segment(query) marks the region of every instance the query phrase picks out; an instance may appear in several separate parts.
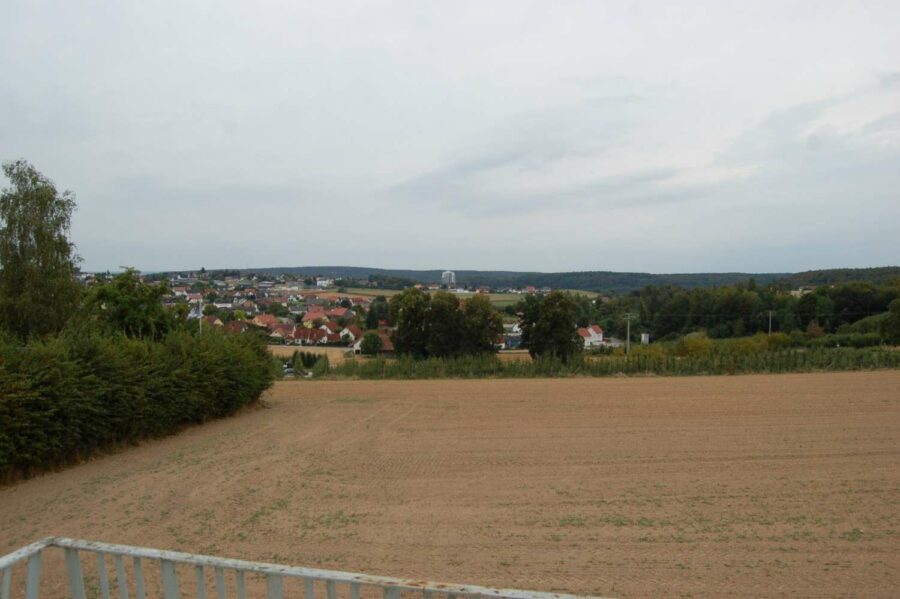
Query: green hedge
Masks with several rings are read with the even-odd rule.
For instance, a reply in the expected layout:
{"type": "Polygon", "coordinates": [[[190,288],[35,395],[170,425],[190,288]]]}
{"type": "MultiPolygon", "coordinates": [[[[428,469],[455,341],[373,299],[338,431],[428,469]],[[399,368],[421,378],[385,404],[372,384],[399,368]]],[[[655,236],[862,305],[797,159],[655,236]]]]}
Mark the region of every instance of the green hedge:
{"type": "Polygon", "coordinates": [[[224,416],[259,398],[275,377],[272,361],[263,343],[251,336],[175,332],[160,342],[96,335],[70,335],[24,345],[0,342],[0,480],[61,466],[115,445],[173,433],[186,425],[224,416]]]}
{"type": "Polygon", "coordinates": [[[502,361],[493,355],[467,356],[450,359],[433,358],[422,360],[403,358],[392,360],[379,357],[369,360],[352,360],[330,368],[328,375],[370,379],[486,378],[490,377],[521,378],[569,376],[602,376],[651,374],[677,376],[715,374],[804,372],[817,371],[842,371],[887,368],[900,368],[900,351],[847,348],[834,349],[820,348],[747,353],[738,351],[712,352],[681,357],[662,351],[636,351],[629,357],[618,355],[586,358],[565,363],[554,359],[539,359],[532,361],[502,361]]]}

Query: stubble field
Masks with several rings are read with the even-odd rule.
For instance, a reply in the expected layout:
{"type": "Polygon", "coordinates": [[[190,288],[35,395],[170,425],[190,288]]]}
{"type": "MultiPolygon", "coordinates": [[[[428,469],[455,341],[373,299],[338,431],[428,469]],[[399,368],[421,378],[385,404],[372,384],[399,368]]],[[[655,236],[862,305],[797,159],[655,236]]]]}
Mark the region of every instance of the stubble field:
{"type": "Polygon", "coordinates": [[[261,408],[0,490],[0,554],[45,536],[58,535],[300,565],[455,582],[614,596],[896,596],[900,579],[900,371],[727,377],[449,381],[298,381],[277,383],[261,408]]]}

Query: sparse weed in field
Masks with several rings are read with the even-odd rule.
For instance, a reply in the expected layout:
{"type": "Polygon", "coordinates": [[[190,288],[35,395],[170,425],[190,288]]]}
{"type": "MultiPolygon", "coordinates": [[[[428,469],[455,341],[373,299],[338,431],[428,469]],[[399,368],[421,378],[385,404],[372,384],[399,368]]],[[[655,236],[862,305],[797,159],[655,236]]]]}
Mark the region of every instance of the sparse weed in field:
{"type": "Polygon", "coordinates": [[[347,404],[363,404],[372,403],[376,401],[374,398],[360,397],[339,397],[333,400],[334,403],[347,404]]]}
{"type": "Polygon", "coordinates": [[[586,524],[586,518],[582,516],[568,516],[560,519],[558,525],[558,526],[563,527],[584,527],[586,524]]]}
{"type": "Polygon", "coordinates": [[[841,538],[851,542],[855,542],[860,540],[863,538],[864,534],[863,530],[858,528],[853,528],[852,530],[848,531],[841,534],[841,538]]]}

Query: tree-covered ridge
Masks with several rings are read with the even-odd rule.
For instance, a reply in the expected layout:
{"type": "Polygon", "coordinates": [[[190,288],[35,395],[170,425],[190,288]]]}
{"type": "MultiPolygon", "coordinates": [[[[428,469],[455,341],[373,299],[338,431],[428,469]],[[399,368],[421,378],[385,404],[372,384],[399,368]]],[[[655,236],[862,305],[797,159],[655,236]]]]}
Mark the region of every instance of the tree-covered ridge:
{"type": "MultiPolygon", "coordinates": [[[[599,323],[611,335],[624,337],[630,319],[632,335],[648,332],[653,339],[665,339],[702,331],[715,338],[740,337],[762,332],[796,332],[814,336],[829,333],[857,333],[851,327],[860,321],[885,314],[900,296],[900,279],[889,284],[853,283],[823,286],[801,293],[791,292],[776,284],[760,286],[753,282],[715,288],[684,289],[676,286],[650,286],[628,294],[607,299],[573,295],[572,300],[578,308],[577,319],[580,327],[592,322],[599,323]]],[[[524,313],[529,309],[528,299],[506,309],[509,314],[524,313]]],[[[880,321],[864,331],[868,333],[881,332],[880,321]]]]}
{"type": "Polygon", "coordinates": [[[828,285],[855,282],[867,282],[875,284],[886,284],[895,279],[900,279],[900,266],[888,266],[884,267],[862,268],[846,268],[806,271],[790,275],[778,281],[780,283],[790,287],[828,285]]]}
{"type": "MultiPolygon", "coordinates": [[[[717,287],[754,281],[759,285],[777,283],[785,288],[853,282],[888,283],[893,278],[900,277],[900,266],[869,268],[815,270],[799,273],[745,273],[741,272],[656,274],[639,272],[583,271],[551,273],[504,271],[456,270],[457,284],[464,287],[488,287],[494,289],[522,289],[528,287],[581,290],[616,295],[627,293],[649,286],[674,286],[687,289],[717,287]]],[[[311,277],[316,275],[344,281],[365,281],[385,288],[402,289],[416,283],[429,284],[440,284],[443,270],[414,270],[340,266],[304,266],[300,267],[278,267],[247,269],[238,272],[244,275],[272,276],[283,275],[311,277]]],[[[234,273],[238,271],[215,271],[234,273]]]]}
{"type": "MultiPolygon", "coordinates": [[[[706,273],[660,274],[629,272],[593,271],[552,273],[503,271],[456,270],[457,285],[468,287],[489,287],[494,289],[523,288],[530,286],[591,291],[601,293],[624,293],[650,285],[663,285],[672,284],[688,288],[715,286],[747,281],[752,278],[763,285],[790,273],[706,273]]],[[[353,280],[385,283],[384,287],[401,288],[408,286],[412,283],[437,284],[441,283],[442,270],[415,270],[338,266],[305,266],[301,267],[280,267],[245,269],[240,272],[245,275],[273,276],[280,275],[307,276],[322,276],[342,280],[353,280]]]]}

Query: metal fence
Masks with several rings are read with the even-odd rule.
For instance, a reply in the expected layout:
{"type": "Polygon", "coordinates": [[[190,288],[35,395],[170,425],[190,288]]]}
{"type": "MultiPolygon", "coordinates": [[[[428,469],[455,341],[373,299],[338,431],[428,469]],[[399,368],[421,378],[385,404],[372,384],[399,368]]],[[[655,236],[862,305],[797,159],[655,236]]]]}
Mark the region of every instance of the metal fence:
{"type": "Polygon", "coordinates": [[[10,599],[14,566],[25,563],[25,578],[15,588],[23,588],[26,599],[40,598],[42,554],[55,548],[62,548],[69,591],[72,599],[87,599],[82,565],[86,555],[93,556],[96,566],[96,588],[90,588],[90,595],[109,599],[113,592],[107,567],[109,558],[114,571],[115,590],[120,599],[148,599],[148,576],[159,582],[163,599],[181,599],[182,593],[201,599],[213,594],[218,599],[226,599],[229,586],[238,599],[262,595],[264,587],[267,599],[282,599],[286,596],[285,581],[299,581],[302,585],[304,599],[314,599],[317,587],[320,596],[324,587],[325,599],[337,599],[338,595],[352,599],[359,599],[363,590],[369,597],[373,591],[387,599],[401,599],[401,594],[423,599],[497,598],[502,599],[576,599],[575,595],[438,583],[407,579],[397,579],[363,574],[288,566],[64,538],[48,538],[27,546],[0,558],[0,599],[10,599]],[[250,577],[265,579],[257,593],[247,584],[250,577]]]}

